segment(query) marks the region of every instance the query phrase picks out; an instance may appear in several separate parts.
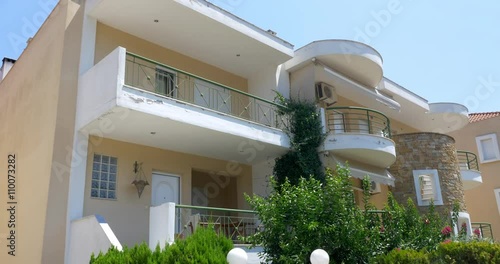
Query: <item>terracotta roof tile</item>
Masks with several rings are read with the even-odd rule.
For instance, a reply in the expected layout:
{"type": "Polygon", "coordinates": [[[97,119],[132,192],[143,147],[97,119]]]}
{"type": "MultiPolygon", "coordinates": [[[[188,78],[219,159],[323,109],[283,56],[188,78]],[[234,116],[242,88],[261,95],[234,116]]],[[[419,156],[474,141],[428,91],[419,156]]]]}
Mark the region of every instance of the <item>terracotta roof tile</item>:
{"type": "Polygon", "coordinates": [[[495,117],[500,116],[500,112],[486,112],[482,113],[470,113],[469,115],[469,119],[470,123],[478,122],[483,120],[495,117]]]}

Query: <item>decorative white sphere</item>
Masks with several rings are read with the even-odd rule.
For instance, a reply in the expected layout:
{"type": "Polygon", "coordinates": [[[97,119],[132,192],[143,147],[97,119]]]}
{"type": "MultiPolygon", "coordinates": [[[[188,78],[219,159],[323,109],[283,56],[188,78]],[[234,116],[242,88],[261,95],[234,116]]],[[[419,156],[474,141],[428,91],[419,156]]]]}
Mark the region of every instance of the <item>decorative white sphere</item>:
{"type": "Polygon", "coordinates": [[[248,255],[247,254],[243,249],[239,248],[234,248],[228,253],[227,258],[227,260],[229,264],[246,264],[248,259],[248,255]]]}
{"type": "Polygon", "coordinates": [[[327,252],[325,250],[321,249],[316,249],[311,253],[310,260],[312,264],[329,264],[329,256],[327,252]]]}

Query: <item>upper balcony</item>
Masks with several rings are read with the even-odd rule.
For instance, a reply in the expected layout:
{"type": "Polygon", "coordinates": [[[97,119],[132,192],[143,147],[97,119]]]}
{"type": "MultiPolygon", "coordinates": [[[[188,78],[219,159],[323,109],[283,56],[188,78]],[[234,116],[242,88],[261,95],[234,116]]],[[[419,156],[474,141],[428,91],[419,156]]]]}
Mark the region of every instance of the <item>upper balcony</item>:
{"type": "Polygon", "coordinates": [[[466,151],[457,151],[457,156],[461,173],[463,185],[464,190],[468,190],[479,186],[482,182],[482,177],[479,168],[477,156],[473,153],[466,151]]]}
{"type": "Polygon", "coordinates": [[[347,159],[356,161],[381,168],[387,168],[395,162],[396,157],[395,144],[390,138],[391,134],[390,121],[383,113],[371,109],[359,107],[331,107],[326,109],[324,119],[327,136],[324,145],[324,150],[334,153],[347,159]]]}
{"type": "Polygon", "coordinates": [[[80,77],[78,103],[77,128],[93,135],[108,137],[113,139],[203,156],[252,164],[260,162],[270,157],[281,155],[289,148],[289,139],[279,126],[283,122],[277,113],[277,105],[273,102],[174,68],[146,58],[126,52],[124,48],[119,47],[80,77]]]}

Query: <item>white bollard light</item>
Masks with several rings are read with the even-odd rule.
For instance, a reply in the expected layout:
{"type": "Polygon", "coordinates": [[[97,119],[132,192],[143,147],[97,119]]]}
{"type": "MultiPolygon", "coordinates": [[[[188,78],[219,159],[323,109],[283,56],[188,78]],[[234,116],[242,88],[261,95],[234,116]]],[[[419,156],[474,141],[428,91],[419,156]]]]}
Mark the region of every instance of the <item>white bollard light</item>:
{"type": "Polygon", "coordinates": [[[311,253],[310,260],[312,264],[329,264],[329,256],[327,252],[325,250],[321,249],[316,249],[311,253]]]}
{"type": "Polygon", "coordinates": [[[227,260],[229,264],[246,264],[248,259],[248,255],[247,254],[243,249],[239,248],[234,248],[228,253],[227,258],[227,260]]]}

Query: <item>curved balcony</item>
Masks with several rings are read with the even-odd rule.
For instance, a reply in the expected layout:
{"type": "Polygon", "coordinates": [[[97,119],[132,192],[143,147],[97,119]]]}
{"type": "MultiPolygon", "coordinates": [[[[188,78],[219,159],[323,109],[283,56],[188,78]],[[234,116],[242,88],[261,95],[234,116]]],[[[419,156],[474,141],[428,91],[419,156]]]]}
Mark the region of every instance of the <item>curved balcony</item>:
{"type": "Polygon", "coordinates": [[[326,109],[325,116],[325,127],[328,133],[324,145],[324,150],[345,158],[348,160],[353,160],[378,167],[385,168],[393,164],[396,158],[395,143],[390,139],[391,135],[390,121],[388,117],[378,111],[366,108],[358,107],[331,107],[326,109]]]}
{"type": "Polygon", "coordinates": [[[457,151],[457,156],[460,169],[462,178],[463,186],[464,190],[472,189],[479,186],[482,182],[482,177],[479,168],[477,156],[473,153],[466,151],[457,151]]]}

